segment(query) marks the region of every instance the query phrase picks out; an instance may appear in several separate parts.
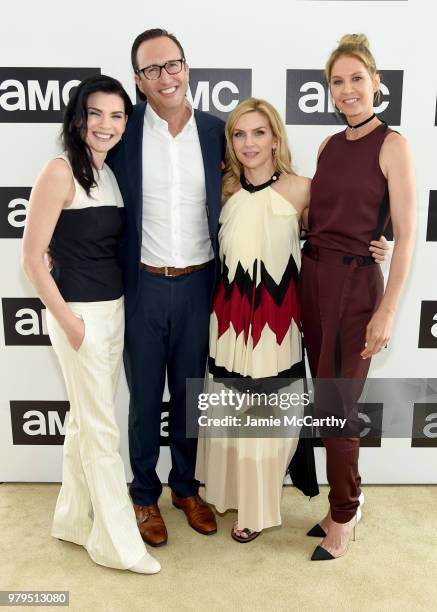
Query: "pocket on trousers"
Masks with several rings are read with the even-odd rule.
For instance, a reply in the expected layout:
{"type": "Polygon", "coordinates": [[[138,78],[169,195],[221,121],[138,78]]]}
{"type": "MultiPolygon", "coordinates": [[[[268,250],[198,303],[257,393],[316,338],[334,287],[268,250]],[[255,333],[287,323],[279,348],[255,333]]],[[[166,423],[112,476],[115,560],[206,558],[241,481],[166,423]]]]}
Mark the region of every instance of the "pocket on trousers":
{"type": "Polygon", "coordinates": [[[88,334],[89,336],[88,329],[88,323],[86,319],[86,317],[84,317],[83,313],[78,312],[72,308],[72,311],[74,315],[78,318],[83,321],[84,325],[84,335],[82,339],[82,341],[80,345],[77,349],[72,348],[74,352],[78,353],[78,354],[82,352],[86,344],[88,344],[88,334]]]}

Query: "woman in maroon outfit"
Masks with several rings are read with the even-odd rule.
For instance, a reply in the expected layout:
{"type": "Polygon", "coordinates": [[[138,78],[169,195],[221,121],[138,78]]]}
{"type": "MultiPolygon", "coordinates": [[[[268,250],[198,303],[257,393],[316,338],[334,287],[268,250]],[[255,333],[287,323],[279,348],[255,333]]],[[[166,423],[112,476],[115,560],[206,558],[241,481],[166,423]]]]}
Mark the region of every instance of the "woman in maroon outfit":
{"type": "MultiPolygon", "coordinates": [[[[304,248],[300,285],[304,338],[312,376],[317,379],[353,379],[348,385],[331,383],[332,388],[324,386],[324,394],[315,397],[316,417],[331,415],[347,417],[350,423],[357,423],[357,402],[369,368],[371,356],[379,352],[388,342],[402,286],[407,275],[413,247],[415,230],[415,183],[411,158],[406,140],[376,117],[373,110],[374,98],[378,95],[380,79],[366,37],[362,35],[345,35],[327,62],[326,76],[336,108],[344,115],[348,128],[324,140],[319,150],[318,167],[312,183],[307,241],[304,248]],[[385,292],[380,268],[368,254],[368,244],[382,234],[390,216],[392,221],[395,244],[385,292]]],[[[357,430],[350,430],[341,437],[334,437],[325,430],[321,435],[326,451],[330,509],[323,521],[308,533],[325,537],[312,555],[312,560],[326,560],[340,557],[346,552],[349,539],[359,518],[360,476],[358,470],[359,440],[357,430]]]]}

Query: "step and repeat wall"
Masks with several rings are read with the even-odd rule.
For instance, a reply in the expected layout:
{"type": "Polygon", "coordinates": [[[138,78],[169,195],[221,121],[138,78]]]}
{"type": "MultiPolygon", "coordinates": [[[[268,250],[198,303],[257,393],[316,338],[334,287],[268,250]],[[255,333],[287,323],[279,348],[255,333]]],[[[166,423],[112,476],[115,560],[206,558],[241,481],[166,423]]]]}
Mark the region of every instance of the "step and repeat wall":
{"type": "MultiPolygon", "coordinates": [[[[324,62],[343,33],[364,32],[368,37],[382,77],[382,98],[375,112],[408,138],[414,154],[418,183],[418,233],[412,269],[397,316],[390,346],[373,360],[371,376],[377,378],[404,379],[433,378],[437,372],[437,170],[437,132],[435,37],[437,4],[421,0],[363,1],[272,0],[268,5],[254,0],[212,2],[150,3],[134,0],[120,4],[112,0],[76,0],[74,4],[45,0],[29,0],[3,5],[0,42],[0,295],[1,299],[0,366],[0,481],[59,481],[61,477],[62,447],[69,407],[59,367],[50,346],[44,308],[20,270],[20,248],[31,186],[44,163],[58,152],[61,115],[72,89],[88,75],[102,73],[120,78],[134,101],[136,95],[130,63],[130,46],[138,33],[151,27],[163,27],[176,34],[183,44],[191,70],[188,97],[193,106],[224,118],[240,101],[251,95],[266,98],[278,108],[286,122],[295,166],[299,174],[314,175],[318,145],[329,134],[344,128],[335,117],[323,76],[324,62]]],[[[384,405],[361,417],[363,424],[362,474],[364,483],[437,483],[437,399],[409,402],[410,434],[397,438],[366,437],[374,423],[384,423],[384,405]]],[[[122,374],[117,395],[117,416],[122,434],[122,453],[130,479],[127,438],[128,390],[122,374]]],[[[166,481],[170,463],[167,439],[167,393],[162,405],[162,450],[159,463],[160,476],[166,481]]],[[[322,448],[316,449],[320,482],[326,482],[322,448]]]]}

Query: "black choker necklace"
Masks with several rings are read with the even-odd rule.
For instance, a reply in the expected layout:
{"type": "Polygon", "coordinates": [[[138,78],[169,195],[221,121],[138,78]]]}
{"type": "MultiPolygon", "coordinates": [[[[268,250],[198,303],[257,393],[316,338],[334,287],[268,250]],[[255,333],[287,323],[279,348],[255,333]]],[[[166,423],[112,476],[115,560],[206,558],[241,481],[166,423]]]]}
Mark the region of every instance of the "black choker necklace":
{"type": "Polygon", "coordinates": [[[280,175],[280,172],[276,171],[269,180],[262,184],[258,185],[253,185],[247,181],[243,173],[241,174],[240,179],[241,186],[246,190],[252,193],[259,191],[269,186],[273,183],[277,181],[280,175]]]}
{"type": "Polygon", "coordinates": [[[346,122],[349,128],[352,130],[356,129],[363,126],[368,123],[376,116],[374,112],[372,115],[365,120],[360,123],[356,125],[351,125],[346,119],[346,122]]]}

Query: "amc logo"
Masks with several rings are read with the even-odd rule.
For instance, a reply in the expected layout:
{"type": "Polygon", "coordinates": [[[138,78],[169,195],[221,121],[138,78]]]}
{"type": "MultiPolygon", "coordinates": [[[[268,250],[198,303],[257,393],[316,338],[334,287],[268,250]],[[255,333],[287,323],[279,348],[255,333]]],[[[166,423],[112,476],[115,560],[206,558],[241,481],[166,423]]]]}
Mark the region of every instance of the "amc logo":
{"type": "MultiPolygon", "coordinates": [[[[381,439],[383,412],[383,403],[360,403],[358,406],[358,414],[360,425],[360,447],[381,447],[381,439]]],[[[316,446],[323,446],[323,442],[319,439],[314,440],[316,446]]]]}
{"type": "MultiPolygon", "coordinates": [[[[62,445],[65,437],[70,407],[69,401],[10,401],[10,408],[13,445],[62,445]]],[[[164,402],[162,406],[161,431],[161,446],[168,445],[168,414],[167,407],[164,402]]]]}
{"type": "Polygon", "coordinates": [[[365,403],[363,404],[359,404],[359,417],[361,426],[360,435],[360,447],[381,447],[382,422],[383,418],[383,403],[365,403]]]}
{"type": "Polygon", "coordinates": [[[46,325],[45,311],[45,307],[38,298],[2,298],[2,303],[5,345],[16,346],[31,346],[44,345],[46,346],[51,344],[46,325]]]}
{"type": "MultiPolygon", "coordinates": [[[[187,91],[187,98],[191,104],[195,109],[205,111],[225,120],[228,114],[243,100],[251,96],[252,88],[252,69],[224,69],[190,68],[190,72],[189,83],[187,91]]],[[[137,89],[137,101],[145,99],[137,89]]]]}
{"type": "MultiPolygon", "coordinates": [[[[342,122],[337,116],[331,101],[327,84],[322,70],[311,70],[289,69],[286,76],[286,123],[290,125],[337,125],[342,122]]],[[[379,118],[394,126],[400,125],[402,104],[403,70],[387,70],[381,72],[381,100],[378,106],[374,109],[379,118]]]]}
{"type": "Polygon", "coordinates": [[[252,73],[251,69],[210,69],[196,68],[190,70],[190,74],[189,87],[187,93],[187,97],[194,107],[199,110],[205,111],[225,120],[228,114],[243,100],[251,96],[252,90],[252,73]]]}
{"type": "Polygon", "coordinates": [[[437,191],[433,190],[431,192],[430,190],[429,201],[428,218],[426,240],[429,241],[437,241],[437,191]]]}
{"type": "Polygon", "coordinates": [[[411,447],[437,447],[437,404],[425,403],[416,403],[414,406],[411,447]]]}
{"type": "Polygon", "coordinates": [[[0,187],[0,238],[22,238],[26,217],[28,204],[31,188],[29,187],[0,187]]]}
{"type": "Polygon", "coordinates": [[[169,436],[168,428],[169,424],[169,402],[162,402],[161,409],[161,416],[160,439],[160,446],[168,446],[169,444],[168,436],[169,436]]]}
{"type": "Polygon", "coordinates": [[[12,436],[14,445],[62,445],[63,443],[68,421],[69,401],[10,401],[12,436]]]}
{"type": "Polygon", "coordinates": [[[81,81],[90,76],[100,74],[100,68],[57,68],[45,67],[41,68],[27,67],[23,68],[4,67],[0,69],[0,122],[7,123],[57,123],[62,122],[63,112],[68,102],[72,89],[78,85],[81,81]]]}
{"type": "Polygon", "coordinates": [[[420,323],[418,347],[421,348],[437,348],[437,301],[422,301],[420,323]]]}

